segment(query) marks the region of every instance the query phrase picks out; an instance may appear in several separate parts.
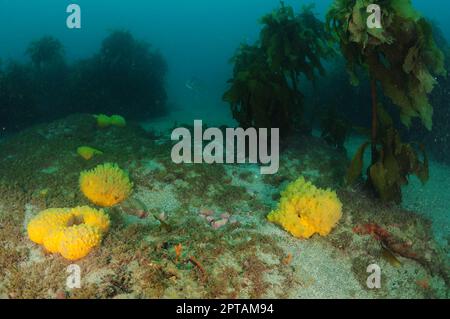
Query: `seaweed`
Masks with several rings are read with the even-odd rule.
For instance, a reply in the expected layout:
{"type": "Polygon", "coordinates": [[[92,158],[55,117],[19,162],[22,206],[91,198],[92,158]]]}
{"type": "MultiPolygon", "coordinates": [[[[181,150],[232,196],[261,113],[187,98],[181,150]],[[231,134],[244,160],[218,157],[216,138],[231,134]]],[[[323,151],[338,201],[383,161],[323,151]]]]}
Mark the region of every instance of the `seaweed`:
{"type": "Polygon", "coordinates": [[[0,69],[0,125],[3,130],[19,130],[35,122],[38,115],[38,111],[36,107],[36,95],[34,91],[33,78],[32,80],[31,71],[29,66],[20,64],[15,62],[10,62],[4,69],[0,69]]]}
{"type": "Polygon", "coordinates": [[[104,113],[108,114],[115,113],[131,118],[153,117],[163,114],[166,110],[166,104],[167,96],[164,79],[168,68],[165,60],[159,52],[151,49],[150,44],[136,40],[130,32],[122,30],[113,32],[103,40],[100,51],[92,57],[78,62],[72,67],[71,82],[73,100],[77,103],[74,107],[79,111],[93,113],[104,113]]]}
{"type": "Polygon", "coordinates": [[[348,70],[356,84],[357,82],[354,71],[358,65],[366,67],[373,80],[379,82],[384,92],[400,110],[402,122],[409,127],[413,118],[418,117],[429,130],[431,130],[433,109],[428,100],[428,94],[432,92],[436,82],[434,75],[445,75],[444,56],[435,44],[431,27],[428,21],[416,12],[409,1],[393,1],[343,0],[336,0],[327,15],[327,23],[329,30],[336,35],[341,47],[342,52],[348,63],[348,70]],[[379,4],[382,9],[382,29],[372,29],[367,26],[366,21],[368,17],[366,10],[367,6],[372,3],[379,4]]]}
{"type": "Polygon", "coordinates": [[[241,126],[245,128],[252,127],[264,128],[271,127],[278,127],[284,132],[290,132],[293,128],[293,119],[297,117],[302,104],[302,95],[290,87],[287,80],[282,74],[271,71],[264,52],[258,46],[242,45],[238,53],[235,58],[234,78],[229,81],[231,87],[224,95],[224,100],[230,103],[233,117],[238,121],[241,126]]]}
{"type": "Polygon", "coordinates": [[[168,68],[166,62],[161,53],[153,49],[146,43],[136,40],[129,31],[114,31],[103,41],[100,52],[87,59],[68,64],[66,60],[64,47],[59,40],[50,36],[45,36],[31,43],[25,51],[30,60],[25,63],[12,61],[4,66],[0,65],[0,123],[2,130],[15,131],[40,122],[54,120],[75,113],[93,113],[120,114],[130,119],[157,116],[165,113],[167,96],[164,79],[168,68]]]}
{"type": "Polygon", "coordinates": [[[224,94],[223,99],[230,104],[233,116],[243,127],[279,127],[282,135],[286,136],[293,132],[295,128],[301,126],[303,97],[299,87],[299,77],[304,74],[309,80],[313,81],[317,70],[322,76],[325,72],[321,60],[331,56],[334,52],[333,48],[328,45],[330,38],[325,31],[325,25],[316,18],[312,10],[312,6],[305,6],[300,14],[295,14],[293,8],[281,2],[281,7],[260,19],[263,26],[260,35],[260,41],[254,45],[242,44],[232,61],[234,65],[233,78],[229,81],[231,88],[224,94]]]}
{"type": "MultiPolygon", "coordinates": [[[[439,85],[436,86],[430,96],[431,103],[434,107],[433,126],[433,131],[430,132],[418,125],[414,125],[414,130],[407,132],[409,137],[412,139],[422,138],[428,149],[432,154],[435,160],[449,163],[450,155],[450,135],[448,135],[450,119],[450,111],[448,107],[450,103],[450,77],[443,77],[438,77],[439,85]]],[[[447,40],[445,35],[437,23],[432,21],[433,34],[437,45],[444,52],[445,60],[445,65],[447,69],[450,65],[450,45],[447,40]]]]}
{"type": "MultiPolygon", "coordinates": [[[[423,145],[409,144],[401,142],[400,133],[394,128],[392,119],[390,117],[381,106],[378,107],[379,117],[377,137],[375,148],[375,160],[369,167],[367,173],[368,181],[379,197],[384,201],[388,202],[392,201],[400,203],[402,198],[401,187],[408,184],[408,179],[410,175],[415,175],[420,179],[422,183],[426,183],[429,178],[429,169],[428,158],[423,145]],[[421,151],[423,155],[422,161],[418,154],[417,150],[421,151]]],[[[347,174],[347,184],[353,184],[360,177],[363,167],[363,158],[365,150],[372,142],[365,142],[358,150],[353,159],[347,174]]]]}
{"type": "MultiPolygon", "coordinates": [[[[400,111],[401,122],[409,128],[413,118],[419,118],[427,129],[432,130],[433,108],[429,101],[429,96],[437,82],[434,75],[445,75],[444,56],[435,44],[431,26],[413,7],[410,1],[401,1],[335,0],[327,15],[327,27],[335,36],[340,45],[342,53],[347,61],[347,68],[353,83],[358,83],[355,71],[358,66],[363,67],[368,71],[371,80],[372,106],[372,130],[371,134],[372,164],[368,172],[368,180],[382,199],[399,201],[401,197],[401,185],[407,183],[407,176],[414,173],[426,182],[427,159],[421,164],[413,145],[401,143],[398,131],[393,126],[386,123],[379,128],[380,121],[378,117],[380,113],[378,100],[377,91],[379,83],[384,93],[400,111]],[[371,4],[378,4],[382,11],[382,28],[371,28],[366,22],[369,17],[367,7],[371,4]]],[[[348,181],[353,182],[360,165],[361,155],[365,150],[361,148],[353,162],[356,165],[350,168],[348,181]]]]}
{"type": "Polygon", "coordinates": [[[322,63],[322,59],[331,57],[334,53],[333,49],[329,44],[331,38],[325,29],[325,24],[316,18],[313,11],[314,5],[304,6],[299,14],[295,14],[293,8],[281,2],[281,7],[270,14],[263,17],[261,21],[263,28],[260,35],[260,44],[268,59],[270,68],[274,72],[279,72],[288,74],[295,90],[298,90],[298,81],[300,74],[304,74],[310,81],[314,81],[316,69],[322,75],[326,74],[322,63]]]}
{"type": "Polygon", "coordinates": [[[64,60],[64,50],[63,46],[59,40],[50,36],[45,36],[37,40],[32,42],[29,46],[26,52],[30,57],[34,66],[38,68],[42,68],[46,65],[51,64],[64,60]]]}
{"type": "Polygon", "coordinates": [[[321,133],[321,137],[331,146],[339,150],[344,150],[344,144],[350,132],[351,127],[349,122],[339,115],[336,107],[329,107],[326,112],[322,115],[320,124],[322,132],[321,133]]]}
{"type": "Polygon", "coordinates": [[[46,120],[50,120],[58,118],[67,114],[70,112],[68,94],[70,90],[69,81],[69,67],[65,59],[65,51],[61,42],[57,39],[50,36],[45,36],[37,40],[32,42],[28,47],[26,52],[31,61],[30,74],[33,84],[33,88],[36,99],[35,103],[41,117],[46,120]]]}

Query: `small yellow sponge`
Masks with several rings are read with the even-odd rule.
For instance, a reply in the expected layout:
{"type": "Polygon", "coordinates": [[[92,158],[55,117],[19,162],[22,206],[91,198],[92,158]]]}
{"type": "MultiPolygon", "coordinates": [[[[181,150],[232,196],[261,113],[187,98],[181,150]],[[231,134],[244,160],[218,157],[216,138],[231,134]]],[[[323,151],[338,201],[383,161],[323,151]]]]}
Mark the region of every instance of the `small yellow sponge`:
{"type": "Polygon", "coordinates": [[[78,156],[79,155],[86,160],[90,160],[91,159],[96,155],[101,155],[104,153],[100,151],[91,147],[86,146],[82,146],[77,149],[78,156]]]}
{"type": "Polygon", "coordinates": [[[95,247],[100,245],[103,235],[108,231],[110,223],[108,215],[102,210],[98,210],[85,206],[71,209],[67,208],[54,208],[42,211],[30,221],[27,227],[28,236],[33,242],[43,245],[48,252],[53,253],[59,253],[65,258],[69,260],[77,260],[86,256],[95,247]]]}
{"type": "Polygon", "coordinates": [[[271,212],[268,216],[268,220],[280,225],[294,236],[300,238],[308,238],[317,233],[323,236],[328,235],[338,222],[342,216],[342,204],[334,191],[328,190],[323,190],[316,187],[311,183],[307,181],[302,177],[290,184],[283,193],[277,210],[271,212]]]}
{"type": "Polygon", "coordinates": [[[110,126],[111,124],[111,122],[110,117],[104,114],[94,115],[95,119],[96,117],[98,127],[102,128],[106,128],[110,126]]]}
{"type": "Polygon", "coordinates": [[[80,184],[80,188],[84,195],[95,204],[104,207],[111,207],[123,201],[131,194],[133,186],[127,173],[120,169],[118,165],[109,163],[100,165],[89,171],[85,171],[81,173],[79,182],[80,184]]]}
{"type": "Polygon", "coordinates": [[[111,125],[119,127],[126,127],[126,122],[125,118],[119,115],[113,115],[110,117],[110,121],[111,125]]]}
{"type": "Polygon", "coordinates": [[[97,121],[97,124],[99,128],[107,128],[111,126],[124,127],[126,127],[127,124],[125,118],[119,115],[113,115],[109,117],[109,116],[104,114],[100,114],[98,115],[94,115],[97,121]]]}

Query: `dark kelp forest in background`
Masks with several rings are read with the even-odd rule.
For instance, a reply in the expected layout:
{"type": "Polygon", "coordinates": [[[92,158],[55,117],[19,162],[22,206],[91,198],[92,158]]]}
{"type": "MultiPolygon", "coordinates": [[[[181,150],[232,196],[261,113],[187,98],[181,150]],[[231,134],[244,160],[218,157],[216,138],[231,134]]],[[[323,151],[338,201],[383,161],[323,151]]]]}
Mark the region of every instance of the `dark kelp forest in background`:
{"type": "MultiPolygon", "coordinates": [[[[233,74],[223,98],[230,105],[233,117],[243,127],[279,127],[283,137],[310,133],[312,126],[319,125],[322,130],[322,137],[332,146],[342,150],[345,140],[352,131],[367,134],[367,140],[352,157],[346,183],[351,184],[364,180],[371,190],[383,201],[401,202],[401,187],[408,183],[409,175],[415,175],[423,182],[428,181],[428,159],[423,142],[437,159],[449,162],[450,84],[445,70],[450,58],[450,47],[438,26],[420,15],[407,0],[335,0],[324,22],[317,18],[312,5],[306,6],[297,14],[293,8],[282,3],[278,9],[262,17],[260,38],[255,44],[242,44],[231,61],[234,65],[233,74]],[[369,15],[366,10],[369,4],[379,4],[382,9],[382,29],[369,29],[366,22],[369,15]],[[365,172],[363,160],[365,151],[372,153],[369,168],[365,172]],[[312,99],[305,98],[312,88],[312,99]],[[344,81],[349,74],[350,81],[344,81]]],[[[47,121],[73,113],[115,113],[138,119],[158,116],[167,111],[164,81],[168,67],[162,55],[146,44],[137,40],[127,31],[112,32],[103,42],[99,53],[70,65],[66,62],[62,45],[58,40],[48,36],[31,43],[27,51],[30,61],[24,64],[12,61],[0,66],[0,125],[9,131],[18,130],[41,121],[47,121]]]]}
{"type": "Polygon", "coordinates": [[[50,36],[46,36],[30,44],[26,52],[31,62],[24,64],[13,61],[2,65],[0,71],[0,125],[7,130],[19,130],[36,122],[49,121],[75,113],[117,113],[132,118],[157,116],[163,114],[167,97],[164,80],[167,70],[167,64],[160,53],[151,49],[150,45],[137,40],[127,31],[114,31],[102,43],[100,51],[90,58],[69,65],[66,60],[62,44],[56,39],[50,36]]]}

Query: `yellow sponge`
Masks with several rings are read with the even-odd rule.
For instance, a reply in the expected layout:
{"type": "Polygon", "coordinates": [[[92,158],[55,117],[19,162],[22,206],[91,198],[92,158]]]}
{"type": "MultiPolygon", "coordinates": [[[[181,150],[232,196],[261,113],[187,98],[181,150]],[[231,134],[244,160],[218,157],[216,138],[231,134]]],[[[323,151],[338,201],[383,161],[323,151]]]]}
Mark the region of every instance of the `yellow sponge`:
{"type": "Polygon", "coordinates": [[[98,114],[100,115],[94,115],[97,121],[97,124],[99,128],[106,128],[111,126],[124,127],[127,125],[125,118],[119,115],[112,115],[110,118],[108,115],[102,114],[98,114]]]}
{"type": "Polygon", "coordinates": [[[59,235],[59,248],[58,252],[65,258],[69,260],[77,260],[87,255],[92,249],[100,244],[103,235],[99,232],[98,228],[92,227],[85,225],[76,225],[78,226],[71,227],[64,231],[60,237],[59,235]]]}
{"type": "Polygon", "coordinates": [[[85,171],[81,173],[79,182],[81,190],[85,196],[95,204],[104,207],[111,207],[123,201],[131,194],[133,185],[130,180],[128,175],[115,164],[107,163],[106,164],[100,165],[89,171],[85,171]]]}
{"type": "Polygon", "coordinates": [[[90,160],[91,159],[96,155],[101,155],[104,153],[96,149],[86,146],[82,146],[77,149],[78,156],[79,155],[86,160],[90,160]]]}
{"type": "Polygon", "coordinates": [[[271,212],[268,216],[268,220],[279,225],[296,237],[301,238],[308,238],[317,233],[323,236],[328,235],[338,222],[342,216],[342,205],[335,192],[328,190],[323,190],[316,187],[311,183],[307,181],[302,177],[290,184],[283,193],[277,210],[271,212]]]}
{"type": "Polygon", "coordinates": [[[110,126],[111,124],[111,122],[110,117],[104,114],[94,115],[95,119],[96,117],[98,127],[101,128],[106,128],[110,126]]]}
{"type": "Polygon", "coordinates": [[[42,211],[30,221],[27,227],[28,237],[34,242],[38,244],[42,244],[46,250],[52,253],[59,253],[65,258],[71,260],[77,260],[84,257],[95,247],[100,245],[103,235],[108,231],[110,223],[109,217],[102,211],[85,206],[71,209],[67,208],[62,208],[58,209],[54,208],[42,211]]]}
{"type": "Polygon", "coordinates": [[[110,117],[110,121],[111,125],[119,127],[124,127],[126,126],[126,122],[125,118],[119,115],[113,115],[110,117]]]}
{"type": "Polygon", "coordinates": [[[34,242],[38,244],[43,244],[45,238],[48,234],[50,230],[54,230],[63,225],[67,224],[71,218],[71,214],[67,213],[71,210],[67,208],[55,209],[54,208],[43,211],[38,215],[32,219],[28,225],[28,234],[30,239],[34,242]]]}

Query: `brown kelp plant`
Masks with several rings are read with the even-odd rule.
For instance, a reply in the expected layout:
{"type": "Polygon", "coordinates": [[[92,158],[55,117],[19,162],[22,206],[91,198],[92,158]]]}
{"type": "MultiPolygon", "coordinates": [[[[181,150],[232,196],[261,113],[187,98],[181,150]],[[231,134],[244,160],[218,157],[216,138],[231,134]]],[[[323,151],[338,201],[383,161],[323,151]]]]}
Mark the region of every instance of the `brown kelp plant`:
{"type": "Polygon", "coordinates": [[[402,143],[398,132],[377,99],[378,83],[383,92],[399,110],[402,123],[409,127],[413,118],[419,118],[425,127],[431,130],[433,110],[428,98],[436,83],[434,75],[441,75],[445,74],[443,53],[439,50],[434,41],[430,24],[414,9],[409,1],[336,0],[327,17],[327,24],[330,31],[334,33],[340,45],[341,51],[347,61],[348,71],[353,82],[357,83],[355,68],[359,66],[367,70],[371,83],[372,105],[372,125],[371,142],[361,146],[352,162],[349,172],[347,182],[351,184],[360,176],[363,166],[362,162],[365,149],[370,143],[372,150],[372,163],[367,172],[368,181],[383,201],[401,201],[401,186],[407,183],[409,175],[415,174],[425,183],[428,178],[427,156],[421,163],[413,145],[402,143]],[[382,9],[382,28],[368,28],[367,23],[368,16],[367,6],[373,3],[379,4],[382,9]]]}
{"type": "Polygon", "coordinates": [[[288,6],[281,2],[281,7],[260,19],[263,26],[258,43],[251,45],[243,43],[233,59],[234,65],[233,77],[229,82],[231,87],[224,95],[224,100],[230,104],[233,116],[242,127],[280,127],[282,135],[288,135],[301,125],[302,119],[303,96],[300,88],[299,79],[301,75],[306,76],[307,80],[314,81],[316,71],[323,76],[325,72],[322,60],[332,57],[335,52],[330,43],[331,38],[325,31],[325,24],[317,19],[313,12],[313,6],[305,6],[299,14],[295,13],[292,7],[288,6]]]}
{"type": "MultiPolygon", "coordinates": [[[[432,130],[433,108],[429,101],[429,95],[437,82],[435,75],[445,75],[444,56],[435,43],[430,23],[415,10],[409,1],[336,0],[327,14],[326,25],[314,16],[313,6],[305,6],[299,14],[295,14],[293,8],[281,2],[281,7],[260,19],[263,26],[259,40],[255,45],[242,44],[234,58],[234,76],[229,82],[231,86],[223,98],[230,104],[233,117],[244,127],[279,127],[283,136],[291,135],[303,127],[304,98],[301,87],[301,76],[314,83],[316,73],[325,75],[324,60],[333,58],[336,53],[333,42],[339,44],[341,52],[347,63],[347,69],[353,85],[359,85],[358,68],[366,71],[369,77],[371,93],[371,141],[363,144],[357,152],[349,169],[346,183],[353,184],[360,178],[364,166],[363,159],[365,151],[370,144],[372,161],[367,173],[367,183],[383,201],[401,201],[401,187],[408,183],[408,176],[415,173],[424,184],[428,179],[428,158],[421,144],[401,142],[399,131],[383,103],[385,96],[397,107],[401,121],[406,127],[410,127],[414,118],[419,118],[427,129],[432,130]],[[366,24],[370,14],[366,8],[371,4],[379,4],[382,9],[382,28],[371,28],[366,24]],[[383,94],[382,99],[377,92],[381,89],[383,94]],[[422,160],[418,153],[418,149],[424,155],[422,160]]],[[[334,146],[342,148],[343,142],[348,135],[349,123],[344,123],[333,107],[322,118],[323,137],[334,146]]]]}

